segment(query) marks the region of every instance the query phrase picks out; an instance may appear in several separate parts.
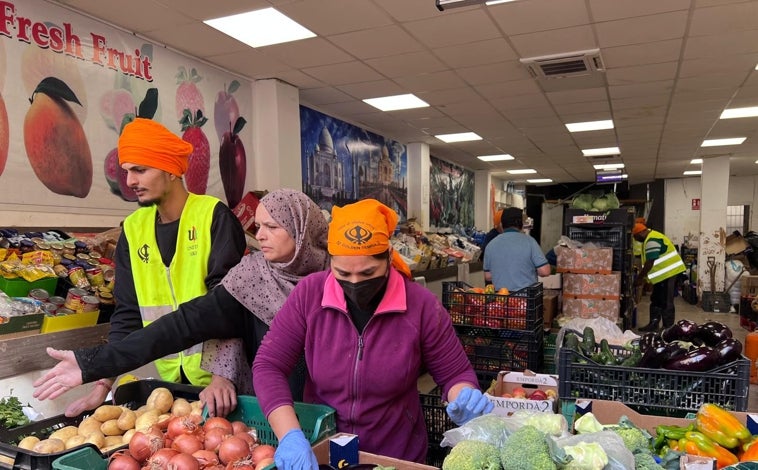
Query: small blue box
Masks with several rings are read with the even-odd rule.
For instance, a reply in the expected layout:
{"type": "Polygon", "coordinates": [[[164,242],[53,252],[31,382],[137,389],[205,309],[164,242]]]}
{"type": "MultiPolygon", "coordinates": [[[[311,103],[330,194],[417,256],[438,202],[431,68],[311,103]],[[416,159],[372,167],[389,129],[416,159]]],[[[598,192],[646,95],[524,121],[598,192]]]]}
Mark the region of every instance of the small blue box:
{"type": "Polygon", "coordinates": [[[357,435],[351,434],[346,434],[342,433],[330,438],[329,457],[330,455],[330,465],[337,469],[341,469],[351,465],[359,464],[359,440],[357,435]]]}

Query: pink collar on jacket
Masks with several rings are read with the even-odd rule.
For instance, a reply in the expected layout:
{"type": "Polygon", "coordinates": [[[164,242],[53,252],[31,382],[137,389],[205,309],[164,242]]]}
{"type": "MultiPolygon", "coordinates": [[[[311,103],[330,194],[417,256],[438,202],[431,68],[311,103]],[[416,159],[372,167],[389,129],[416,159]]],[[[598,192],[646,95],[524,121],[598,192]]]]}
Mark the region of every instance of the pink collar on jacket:
{"type": "MultiPolygon", "coordinates": [[[[405,284],[403,276],[395,268],[390,268],[390,272],[386,291],[375,313],[380,313],[392,311],[405,311],[407,308],[405,284]]],[[[344,292],[334,276],[330,271],[325,282],[321,305],[323,307],[330,307],[339,309],[346,312],[347,308],[344,292]]]]}

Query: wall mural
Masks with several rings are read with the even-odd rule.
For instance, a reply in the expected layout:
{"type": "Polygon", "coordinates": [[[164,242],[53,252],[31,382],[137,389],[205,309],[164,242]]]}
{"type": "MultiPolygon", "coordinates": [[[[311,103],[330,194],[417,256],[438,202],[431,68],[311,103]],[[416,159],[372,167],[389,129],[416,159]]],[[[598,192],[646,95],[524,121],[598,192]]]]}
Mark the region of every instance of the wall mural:
{"type": "Polygon", "coordinates": [[[474,226],[474,172],[434,157],[430,157],[430,228],[435,229],[446,228],[458,226],[465,228],[474,226]]]}
{"type": "Polygon", "coordinates": [[[403,221],[407,214],[407,153],[405,145],[306,107],[300,105],[301,135],[301,159],[303,190],[323,209],[330,211],[333,205],[341,206],[363,199],[372,198],[380,201],[395,210],[403,221]]]}
{"type": "Polygon", "coordinates": [[[154,119],[195,146],[184,181],[190,191],[218,196],[233,207],[242,195],[245,181],[247,155],[241,141],[250,142],[250,126],[245,126],[245,117],[251,116],[252,91],[249,82],[71,11],[41,0],[0,1],[0,205],[14,209],[110,214],[129,213],[137,207],[133,191],[126,186],[123,171],[118,165],[117,142],[122,126],[136,116],[154,119]]]}

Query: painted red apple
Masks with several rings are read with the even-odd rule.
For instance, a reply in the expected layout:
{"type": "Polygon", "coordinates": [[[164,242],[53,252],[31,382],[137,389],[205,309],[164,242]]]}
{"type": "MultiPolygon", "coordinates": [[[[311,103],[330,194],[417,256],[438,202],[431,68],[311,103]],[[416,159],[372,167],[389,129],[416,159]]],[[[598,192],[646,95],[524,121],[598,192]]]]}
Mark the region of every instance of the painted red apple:
{"type": "Polygon", "coordinates": [[[238,134],[242,129],[246,123],[245,118],[239,117],[235,123],[234,128],[224,133],[219,154],[219,165],[222,183],[224,190],[228,206],[233,209],[240,201],[242,197],[245,185],[246,173],[246,155],[244,146],[238,134]]]}

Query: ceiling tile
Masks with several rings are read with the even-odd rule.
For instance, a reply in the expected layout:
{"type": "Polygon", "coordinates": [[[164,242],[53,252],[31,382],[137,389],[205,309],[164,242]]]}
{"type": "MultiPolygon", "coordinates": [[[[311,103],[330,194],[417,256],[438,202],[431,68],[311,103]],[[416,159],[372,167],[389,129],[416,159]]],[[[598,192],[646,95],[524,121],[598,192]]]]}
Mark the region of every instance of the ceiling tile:
{"type": "Polygon", "coordinates": [[[390,80],[377,80],[379,81],[363,82],[338,86],[338,89],[353,97],[361,100],[364,99],[404,94],[405,90],[396,83],[390,80]]]}
{"type": "Polygon", "coordinates": [[[718,58],[716,64],[714,58],[707,58],[689,59],[682,62],[679,74],[680,77],[690,77],[717,72],[723,73],[725,72],[738,77],[741,77],[740,82],[748,75],[753,73],[755,65],[758,61],[758,53],[751,53],[753,54],[724,55],[718,58]]]}
{"type": "Polygon", "coordinates": [[[277,8],[283,13],[320,36],[327,36],[354,31],[358,31],[366,29],[371,29],[392,24],[393,20],[388,13],[370,0],[319,0],[315,1],[300,1],[290,3],[277,8]],[[345,21],[345,18],[350,18],[350,21],[345,21]]]}
{"type": "Polygon", "coordinates": [[[215,64],[246,76],[255,78],[274,77],[280,77],[282,72],[292,70],[289,66],[277,60],[267,56],[251,48],[236,53],[216,55],[210,58],[215,64]]]}
{"type": "Polygon", "coordinates": [[[585,113],[594,113],[599,112],[604,113],[609,117],[611,116],[611,112],[609,104],[607,100],[600,101],[576,103],[571,103],[554,105],[556,113],[564,119],[570,116],[585,113]]]}
{"type": "Polygon", "coordinates": [[[393,78],[437,72],[447,69],[447,66],[431,53],[425,51],[413,53],[396,55],[370,59],[365,62],[387,77],[393,78]]]}
{"type": "Polygon", "coordinates": [[[350,96],[342,91],[332,87],[321,87],[319,88],[301,89],[299,94],[301,99],[315,105],[319,105],[352,101],[356,98],[350,96]]]}
{"type": "Polygon", "coordinates": [[[434,2],[428,1],[388,0],[375,0],[376,3],[398,21],[405,22],[417,20],[425,18],[436,17],[442,14],[447,14],[451,12],[440,12],[435,6],[434,2]]]}
{"type": "Polygon", "coordinates": [[[339,47],[360,59],[366,59],[389,56],[419,51],[423,49],[422,45],[396,24],[383,27],[331,36],[328,39],[339,47]]]}
{"type": "Polygon", "coordinates": [[[612,99],[623,98],[627,98],[641,96],[646,96],[652,94],[659,94],[670,93],[674,84],[673,80],[666,80],[659,82],[653,82],[628,85],[617,85],[609,87],[609,92],[612,99]]]}
{"type": "Polygon", "coordinates": [[[526,69],[517,61],[510,61],[493,64],[483,65],[458,69],[458,74],[468,83],[472,85],[479,85],[497,83],[507,86],[504,82],[529,79],[530,76],[526,69]]]}
{"type": "Polygon", "coordinates": [[[345,63],[328,65],[303,69],[304,72],[319,80],[336,85],[341,85],[358,82],[367,81],[374,81],[383,78],[375,71],[361,62],[355,61],[345,63]]]}
{"type": "Polygon", "coordinates": [[[512,35],[565,28],[569,27],[589,24],[589,17],[587,12],[585,0],[563,0],[559,1],[549,0],[532,0],[528,1],[515,2],[495,8],[489,10],[493,18],[507,35],[512,35]]]}
{"type": "Polygon", "coordinates": [[[312,67],[337,63],[348,62],[355,59],[353,57],[326,40],[322,38],[312,38],[308,39],[263,47],[257,49],[293,67],[300,68],[312,67]]]}
{"type": "Polygon", "coordinates": [[[522,95],[530,95],[540,93],[541,91],[535,79],[528,79],[526,80],[522,80],[510,81],[505,84],[487,84],[478,86],[477,91],[483,96],[490,99],[494,99],[522,95]]]}
{"type": "Polygon", "coordinates": [[[672,80],[676,78],[678,62],[667,62],[657,64],[643,65],[610,69],[606,73],[609,86],[626,85],[667,80],[672,80]]]}
{"type": "Polygon", "coordinates": [[[463,87],[465,84],[461,78],[453,72],[447,71],[437,73],[397,78],[396,81],[401,85],[407,88],[409,92],[418,93],[427,91],[440,90],[463,87]]]}
{"type": "Polygon", "coordinates": [[[607,93],[605,88],[588,88],[586,89],[582,89],[562,91],[547,92],[545,95],[554,105],[597,101],[607,99],[607,93]]]}
{"type": "Polygon", "coordinates": [[[496,108],[504,111],[521,109],[524,108],[531,108],[540,106],[549,109],[550,105],[543,95],[539,94],[530,94],[526,95],[518,95],[492,99],[490,101],[496,108]]]}
{"type": "Polygon", "coordinates": [[[523,58],[527,58],[547,55],[562,54],[571,52],[588,50],[597,48],[597,44],[591,26],[580,26],[542,32],[529,33],[512,36],[511,39],[513,45],[518,54],[523,58]]]}
{"type": "Polygon", "coordinates": [[[249,50],[250,47],[202,23],[196,22],[172,27],[162,27],[156,30],[146,32],[145,36],[160,44],[182,44],[182,51],[188,54],[203,58],[249,50]],[[183,39],[188,37],[197,38],[190,42],[183,39]]]}
{"type": "Polygon", "coordinates": [[[126,2],[106,2],[98,0],[67,0],[62,3],[82,12],[133,32],[144,33],[163,28],[169,29],[175,26],[194,22],[196,21],[179,10],[169,8],[152,0],[137,0],[126,2]],[[144,11],[151,11],[150,15],[143,14],[144,11]]]}
{"type": "MultiPolygon", "coordinates": [[[[265,0],[226,0],[220,2],[177,0],[153,0],[158,4],[166,6],[176,11],[180,11],[190,17],[201,21],[266,8],[271,6],[269,2],[265,0]]],[[[153,16],[158,16],[154,10],[147,10],[139,9],[137,2],[122,2],[122,4],[127,5],[134,9],[134,12],[143,19],[153,16]],[[150,15],[141,14],[145,11],[151,11],[150,15]]],[[[101,0],[86,0],[86,3],[113,6],[111,2],[105,2],[101,0]]]]}
{"type": "Polygon", "coordinates": [[[669,0],[662,2],[658,0],[638,0],[631,2],[609,2],[606,0],[589,0],[590,10],[595,21],[601,22],[626,18],[644,16],[680,10],[689,10],[691,1],[689,0],[669,0]]]}
{"type": "Polygon", "coordinates": [[[687,23],[687,11],[678,11],[651,16],[638,17],[606,22],[595,24],[599,43],[603,48],[661,41],[683,37],[687,23]]]}
{"type": "Polygon", "coordinates": [[[433,49],[434,54],[450,67],[465,67],[519,59],[516,54],[504,38],[494,39],[438,48],[433,49]]]}
{"type": "Polygon", "coordinates": [[[758,30],[753,30],[749,31],[742,31],[736,32],[726,31],[718,35],[691,37],[687,42],[685,48],[684,59],[690,59],[708,57],[717,59],[725,55],[754,53],[758,51],[758,30]]]}
{"type": "Polygon", "coordinates": [[[651,64],[674,61],[679,59],[683,42],[681,38],[614,47],[604,47],[601,52],[602,59],[607,68],[625,67],[638,65],[651,64]]]}
{"type": "Polygon", "coordinates": [[[703,36],[720,34],[725,31],[729,31],[733,32],[737,31],[754,30],[758,29],[758,2],[752,1],[728,4],[705,8],[697,8],[693,13],[689,31],[690,36],[703,36]]]}
{"type": "Polygon", "coordinates": [[[456,88],[435,90],[417,93],[417,96],[431,105],[444,108],[445,105],[465,101],[481,99],[472,88],[465,86],[456,88]]]}
{"type": "Polygon", "coordinates": [[[497,28],[485,11],[480,9],[453,14],[445,14],[432,18],[405,23],[404,27],[417,39],[431,49],[474,42],[496,38],[501,36],[497,28]]]}
{"type": "Polygon", "coordinates": [[[324,88],[324,83],[298,70],[292,69],[288,69],[276,73],[276,78],[299,88],[303,89],[324,88]]]}

